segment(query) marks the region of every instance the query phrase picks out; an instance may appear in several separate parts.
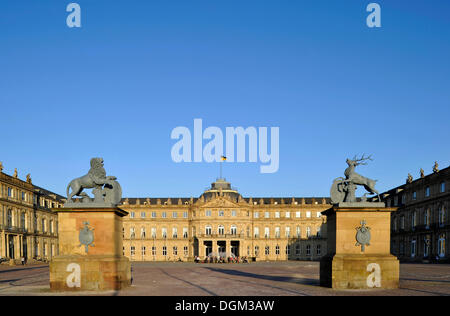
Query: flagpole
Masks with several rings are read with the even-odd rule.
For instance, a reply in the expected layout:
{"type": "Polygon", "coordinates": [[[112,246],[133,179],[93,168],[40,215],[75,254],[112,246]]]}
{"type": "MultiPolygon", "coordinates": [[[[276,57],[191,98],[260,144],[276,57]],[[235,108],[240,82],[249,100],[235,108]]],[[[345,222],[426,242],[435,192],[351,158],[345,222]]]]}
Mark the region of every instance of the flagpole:
{"type": "Polygon", "coordinates": [[[223,160],[221,160],[220,163],[220,179],[222,179],[222,166],[223,160]]]}

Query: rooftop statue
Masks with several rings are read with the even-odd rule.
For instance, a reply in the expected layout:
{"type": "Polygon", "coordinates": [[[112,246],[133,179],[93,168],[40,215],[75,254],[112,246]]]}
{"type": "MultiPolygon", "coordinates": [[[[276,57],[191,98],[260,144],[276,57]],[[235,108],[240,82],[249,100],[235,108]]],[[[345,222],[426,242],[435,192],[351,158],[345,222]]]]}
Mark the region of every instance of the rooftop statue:
{"type": "Polygon", "coordinates": [[[357,203],[357,200],[355,194],[358,185],[364,187],[368,192],[363,195],[360,199],[362,203],[374,203],[367,201],[367,194],[376,194],[380,203],[381,201],[378,191],[374,188],[377,180],[373,180],[360,175],[355,172],[355,167],[359,165],[364,165],[368,164],[364,161],[371,160],[371,156],[365,157],[364,154],[361,158],[357,159],[356,155],[352,160],[348,159],[347,158],[346,162],[348,166],[344,173],[345,178],[340,177],[334,180],[333,184],[330,191],[331,201],[334,204],[338,204],[343,202],[352,203],[357,203]]]}
{"type": "Polygon", "coordinates": [[[122,197],[122,191],[120,185],[116,180],[116,177],[110,176],[106,176],[106,172],[103,166],[104,162],[103,158],[92,158],[90,162],[91,167],[87,175],[74,179],[70,182],[67,188],[67,195],[68,199],[64,207],[114,207],[118,205],[122,197]],[[93,199],[83,191],[85,189],[93,189],[91,193],[95,194],[93,199]],[[78,196],[82,199],[79,203],[71,199],[78,196]]]}

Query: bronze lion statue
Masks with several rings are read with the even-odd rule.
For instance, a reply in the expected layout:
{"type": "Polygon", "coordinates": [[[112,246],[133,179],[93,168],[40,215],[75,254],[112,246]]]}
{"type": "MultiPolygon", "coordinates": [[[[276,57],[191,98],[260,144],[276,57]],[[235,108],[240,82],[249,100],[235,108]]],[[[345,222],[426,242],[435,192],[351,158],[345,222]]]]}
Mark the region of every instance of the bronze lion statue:
{"type": "MultiPolygon", "coordinates": [[[[99,202],[99,195],[106,196],[107,194],[103,188],[104,185],[106,190],[106,188],[120,190],[120,196],[121,192],[120,185],[115,181],[117,177],[110,176],[106,176],[106,172],[103,166],[104,162],[103,158],[92,158],[90,162],[91,167],[88,173],[81,177],[75,179],[70,182],[67,187],[67,193],[68,203],[72,203],[72,198],[76,196],[85,197],[90,197],[82,190],[87,189],[95,189],[93,190],[95,197],[95,202],[99,202]]],[[[107,202],[119,203],[118,201],[111,201],[110,197],[107,202]]],[[[106,202],[102,198],[101,202],[106,202]]],[[[113,199],[117,200],[117,198],[113,199]]]]}

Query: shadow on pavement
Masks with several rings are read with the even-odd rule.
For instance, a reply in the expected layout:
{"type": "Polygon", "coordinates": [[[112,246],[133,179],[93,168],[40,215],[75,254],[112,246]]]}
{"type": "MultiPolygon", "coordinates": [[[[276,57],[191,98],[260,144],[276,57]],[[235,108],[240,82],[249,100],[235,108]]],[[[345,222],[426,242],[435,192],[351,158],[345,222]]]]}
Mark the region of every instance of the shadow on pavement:
{"type": "Polygon", "coordinates": [[[270,281],[285,282],[297,284],[310,285],[319,286],[321,282],[317,279],[303,278],[276,276],[264,275],[234,270],[225,269],[209,267],[204,267],[204,268],[212,271],[226,274],[231,275],[260,279],[268,280],[270,281]]]}

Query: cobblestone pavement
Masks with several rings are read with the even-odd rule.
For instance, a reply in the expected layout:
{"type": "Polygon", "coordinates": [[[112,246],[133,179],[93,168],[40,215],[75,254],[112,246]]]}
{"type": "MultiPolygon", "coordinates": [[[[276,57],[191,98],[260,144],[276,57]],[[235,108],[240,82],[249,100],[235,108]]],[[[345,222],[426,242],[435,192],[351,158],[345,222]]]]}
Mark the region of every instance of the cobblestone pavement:
{"type": "MultiPolygon", "coordinates": [[[[355,290],[337,291],[319,286],[319,262],[262,262],[247,264],[215,264],[135,262],[132,266],[133,284],[130,288],[120,291],[112,291],[99,293],[91,292],[81,292],[76,295],[157,295],[180,296],[274,296],[349,295],[450,295],[450,264],[400,264],[400,290],[355,290]]],[[[19,266],[13,267],[0,265],[0,295],[62,295],[49,291],[49,270],[48,265],[19,266]]]]}

